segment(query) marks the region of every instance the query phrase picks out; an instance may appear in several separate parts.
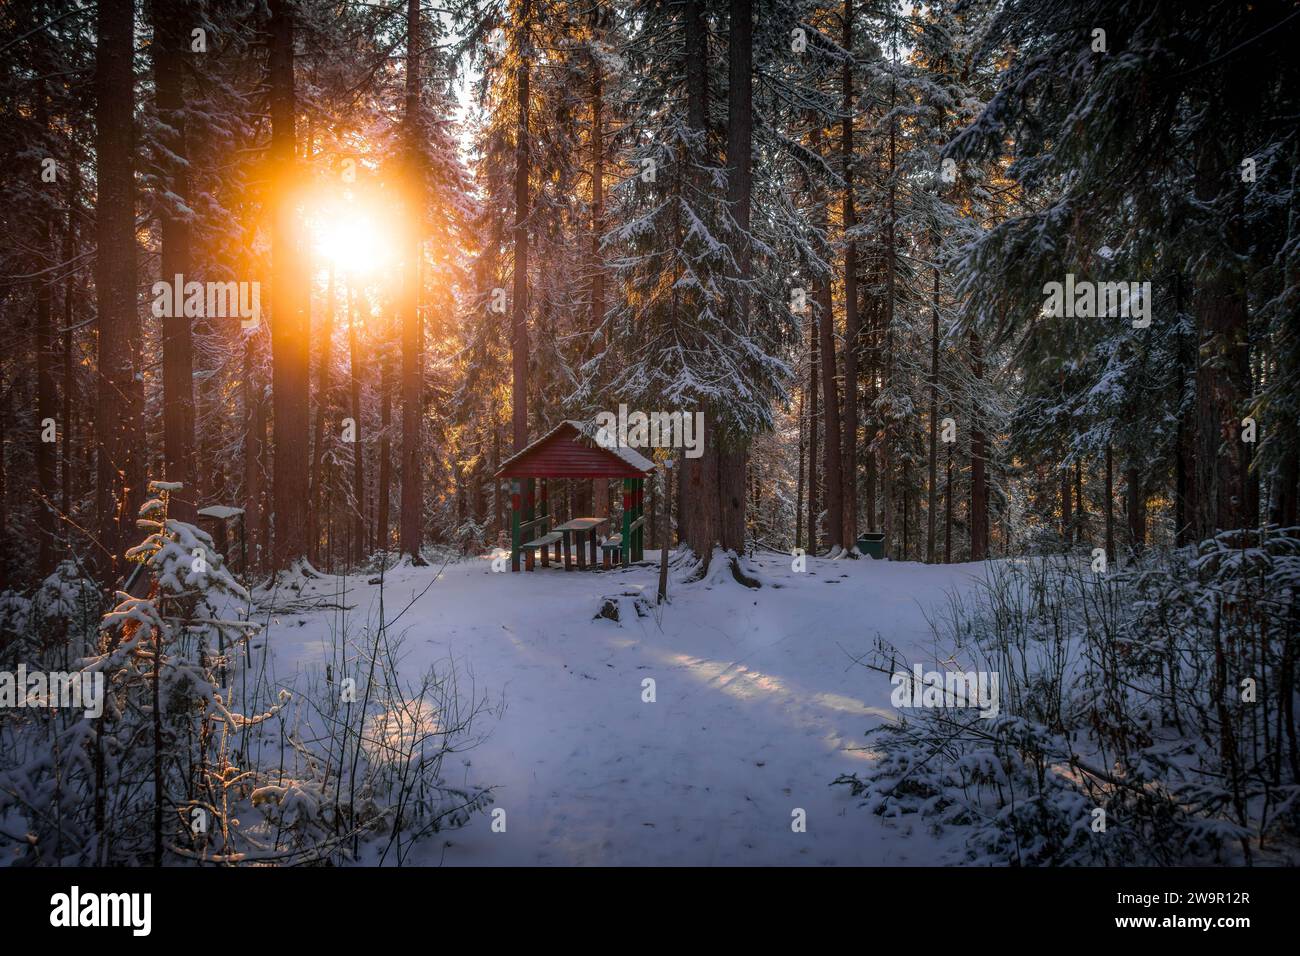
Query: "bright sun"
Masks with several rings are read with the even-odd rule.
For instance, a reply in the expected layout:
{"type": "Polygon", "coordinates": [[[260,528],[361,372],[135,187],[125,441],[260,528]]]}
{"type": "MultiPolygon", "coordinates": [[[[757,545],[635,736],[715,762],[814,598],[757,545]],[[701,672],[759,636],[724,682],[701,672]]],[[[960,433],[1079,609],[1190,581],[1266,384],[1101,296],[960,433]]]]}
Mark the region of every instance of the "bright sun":
{"type": "Polygon", "coordinates": [[[337,270],[355,275],[371,275],[391,262],[392,246],[377,211],[355,202],[337,204],[318,213],[313,230],[317,253],[337,270]]]}

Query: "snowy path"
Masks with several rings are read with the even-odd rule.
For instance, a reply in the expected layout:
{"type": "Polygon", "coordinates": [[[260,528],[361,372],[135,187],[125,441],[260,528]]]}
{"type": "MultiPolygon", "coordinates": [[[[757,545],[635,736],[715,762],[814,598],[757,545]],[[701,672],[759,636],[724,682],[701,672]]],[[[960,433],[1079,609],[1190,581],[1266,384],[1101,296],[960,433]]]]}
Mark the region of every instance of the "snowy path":
{"type": "MultiPolygon", "coordinates": [[[[969,587],[979,565],[937,567],[883,562],[809,560],[807,574],[792,573],[789,560],[767,554],[752,563],[770,584],[754,592],[731,582],[677,586],[662,621],[635,615],[631,598],[623,598],[621,621],[592,620],[604,595],[655,591],[655,574],[649,567],[610,573],[493,574],[486,559],[448,567],[398,623],[412,676],[451,654],[471,673],[479,690],[505,702],[504,714],[484,720],[491,739],[462,757],[469,767],[448,767],[448,777],[497,786],[495,806],[506,810],[506,833],[493,833],[486,815],[430,844],[419,862],[454,864],[919,864],[935,862],[939,848],[925,831],[884,825],[832,781],[839,773],[861,770],[870,758],[862,733],[892,711],[887,677],[854,665],[849,657],[867,652],[877,633],[913,659],[934,659],[923,610],[941,607],[949,590],[969,587]],[[791,832],[792,809],[807,811],[807,833],[791,832]],[[655,679],[656,702],[642,702],[642,680],[655,679]]],[[[324,617],[312,615],[302,627],[277,628],[272,640],[278,672],[312,666],[327,632],[324,617]]],[[[424,590],[435,570],[404,568],[388,577],[386,599],[390,614],[424,590]]],[[[378,589],[352,577],[350,600],[361,614],[378,589]]]]}

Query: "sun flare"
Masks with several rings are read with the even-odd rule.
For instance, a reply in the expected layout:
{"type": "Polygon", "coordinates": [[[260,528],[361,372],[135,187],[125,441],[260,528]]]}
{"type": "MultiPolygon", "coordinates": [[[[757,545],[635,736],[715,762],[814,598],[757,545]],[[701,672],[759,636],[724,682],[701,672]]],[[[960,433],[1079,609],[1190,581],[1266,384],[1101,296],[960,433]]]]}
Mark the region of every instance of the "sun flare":
{"type": "Polygon", "coordinates": [[[353,201],[328,205],[317,212],[313,226],[314,245],[323,262],[341,272],[362,276],[374,275],[392,261],[393,249],[381,210],[360,202],[353,201]]]}

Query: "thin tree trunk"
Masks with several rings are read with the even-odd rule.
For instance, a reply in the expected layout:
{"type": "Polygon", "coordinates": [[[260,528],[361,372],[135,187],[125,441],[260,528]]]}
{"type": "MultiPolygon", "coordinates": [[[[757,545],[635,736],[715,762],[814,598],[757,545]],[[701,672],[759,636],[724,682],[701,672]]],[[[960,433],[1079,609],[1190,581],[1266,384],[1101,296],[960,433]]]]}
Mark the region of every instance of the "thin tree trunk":
{"type": "Polygon", "coordinates": [[[1113,474],[1113,457],[1112,446],[1108,443],[1106,447],[1105,464],[1105,551],[1108,562],[1114,562],[1115,558],[1114,511],[1113,474]]]}
{"type": "MultiPolygon", "coordinates": [[[[986,451],[986,441],[979,415],[976,398],[970,412],[972,435],[971,453],[972,457],[969,525],[971,561],[982,561],[987,557],[988,538],[987,494],[985,461],[986,451]]],[[[973,328],[969,335],[974,377],[978,388],[983,376],[983,364],[980,341],[973,328]]]]}
{"type": "Polygon", "coordinates": [[[388,551],[390,544],[391,433],[393,377],[393,363],[391,351],[391,324],[385,331],[383,351],[381,359],[381,384],[379,460],[376,494],[377,500],[374,550],[388,551]]]}
{"type": "Polygon", "coordinates": [[[160,694],[160,673],[164,658],[163,636],[161,628],[154,627],[154,659],[152,663],[151,697],[153,750],[152,755],[153,796],[153,867],[162,866],[164,791],[162,716],[162,702],[160,694]]]}
{"type": "Polygon", "coordinates": [[[794,540],[794,547],[799,548],[803,535],[803,512],[805,481],[805,454],[806,442],[805,431],[806,403],[801,392],[797,414],[797,420],[799,428],[798,437],[797,462],[796,525],[794,540]]]}
{"type": "MultiPolygon", "coordinates": [[[[605,276],[600,245],[604,229],[604,193],[603,78],[600,59],[593,52],[590,58],[591,78],[591,176],[592,188],[590,258],[591,280],[591,332],[595,331],[603,322],[605,306],[604,299],[605,276]]],[[[601,7],[593,4],[593,18],[599,18],[601,7]]],[[[597,21],[593,26],[593,31],[599,31],[600,25],[597,21]]]]}
{"type": "MultiPolygon", "coordinates": [[[[244,449],[244,514],[246,545],[251,564],[260,569],[262,565],[261,554],[265,543],[262,533],[262,513],[261,504],[264,482],[263,462],[264,456],[263,444],[266,430],[265,410],[257,352],[258,331],[245,334],[242,384],[245,420],[244,449]]],[[[250,568],[242,569],[246,576],[250,568]]]]}
{"type": "Polygon", "coordinates": [[[95,510],[99,520],[99,540],[106,553],[101,579],[109,583],[116,579],[144,492],[143,380],[140,375],[141,331],[137,307],[137,267],[135,222],[133,57],[134,53],[134,0],[100,0],[96,13],[95,130],[97,182],[96,242],[97,249],[95,269],[98,325],[98,381],[95,420],[97,454],[95,510]]]}
{"type": "Polygon", "coordinates": [[[819,398],[817,325],[814,321],[809,323],[809,380],[805,395],[808,423],[808,488],[807,521],[807,553],[817,554],[818,481],[817,477],[819,398]]]}
{"type": "Polygon", "coordinates": [[[1126,486],[1129,539],[1134,554],[1140,554],[1145,547],[1146,521],[1146,502],[1141,473],[1136,465],[1130,464],[1126,471],[1126,486]]]}
{"type": "MultiPolygon", "coordinates": [[[[157,107],[162,128],[157,163],[162,172],[161,187],[178,199],[164,198],[160,203],[160,280],[169,283],[190,271],[190,233],[188,221],[175,213],[174,202],[187,203],[189,197],[188,154],[183,77],[192,15],[187,4],[152,0],[154,29],[153,66],[157,107]]],[[[181,483],[182,489],[169,495],[169,516],[192,523],[197,520],[198,493],[194,455],[195,433],[195,405],[193,383],[193,353],[191,321],[178,306],[172,316],[162,318],[163,373],[164,471],[168,481],[181,483]]]]}
{"type": "Polygon", "coordinates": [[[529,64],[532,54],[529,32],[531,0],[521,0],[518,22],[514,31],[514,56],[516,75],[516,129],[514,190],[515,208],[513,233],[514,257],[512,316],[512,406],[513,447],[516,454],[528,445],[528,411],[527,407],[528,347],[527,315],[529,242],[528,235],[530,159],[529,124],[529,64]]]}
{"type": "MultiPolygon", "coordinates": [[[[593,332],[602,325],[605,311],[604,293],[605,279],[600,244],[604,228],[604,196],[603,81],[600,59],[593,53],[590,59],[591,79],[591,112],[590,153],[592,192],[590,228],[591,232],[589,253],[591,274],[590,295],[591,299],[590,328],[593,332]]],[[[577,507],[597,517],[609,517],[609,482],[605,479],[597,479],[591,482],[579,482],[577,507]]],[[[593,30],[599,30],[600,9],[598,5],[592,8],[593,30]]]]}
{"type": "MultiPolygon", "coordinates": [[[[891,115],[888,143],[888,191],[884,254],[885,278],[885,299],[883,307],[884,341],[885,345],[884,366],[886,387],[891,389],[894,366],[893,337],[896,294],[896,189],[897,123],[892,111],[896,102],[896,85],[891,81],[890,109],[891,115]]],[[[892,423],[887,420],[881,424],[881,489],[883,516],[882,526],[886,555],[893,549],[894,496],[893,433],[892,423]]]]}
{"type": "Polygon", "coordinates": [[[934,563],[936,556],[936,531],[938,491],[937,482],[939,354],[939,339],[940,325],[939,308],[940,276],[937,263],[938,253],[938,237],[936,232],[932,246],[937,261],[933,273],[933,284],[931,304],[931,318],[930,425],[928,466],[926,563],[934,563]]]}
{"type": "Polygon", "coordinates": [[[403,271],[402,344],[402,435],[399,537],[400,549],[414,564],[421,565],[423,490],[421,427],[422,415],[422,328],[420,312],[421,288],[421,245],[423,234],[424,199],[422,148],[423,135],[420,117],[420,57],[422,37],[419,0],[407,0],[407,56],[405,116],[409,207],[407,215],[409,232],[405,239],[406,266],[403,271]]]}
{"type": "MultiPolygon", "coordinates": [[[[867,434],[874,435],[878,430],[877,417],[874,412],[875,403],[878,396],[878,374],[882,364],[881,332],[882,310],[878,302],[866,316],[864,356],[866,386],[862,394],[864,412],[862,416],[867,426],[867,434]]],[[[878,496],[880,450],[874,441],[868,441],[866,452],[866,470],[864,486],[864,513],[868,530],[875,532],[880,528],[878,496]]]]}
{"type": "Polygon", "coordinates": [[[492,474],[494,529],[495,535],[499,537],[505,528],[504,520],[505,508],[503,481],[495,476],[502,462],[501,447],[501,425],[493,420],[492,431],[492,460],[490,468],[492,474]]]}
{"type": "MultiPolygon", "coordinates": [[[[1241,423],[1251,388],[1250,359],[1244,277],[1234,255],[1215,256],[1196,288],[1194,309],[1199,361],[1196,379],[1196,496],[1195,532],[1198,539],[1209,538],[1219,531],[1256,526],[1258,517],[1258,485],[1249,471],[1252,445],[1241,441],[1241,423]]],[[[1196,192],[1202,201],[1215,202],[1240,152],[1234,143],[1214,142],[1196,156],[1196,192]]],[[[1240,202],[1228,211],[1221,228],[1231,249],[1242,246],[1240,202]]]]}
{"type": "Polygon", "coordinates": [[[273,562],[276,570],[285,570],[307,554],[310,322],[302,297],[310,285],[297,235],[297,219],[291,186],[298,178],[295,124],[296,99],[294,71],[294,5],[291,0],[270,0],[270,57],[269,61],[272,164],[277,176],[273,213],[271,298],[272,312],[271,344],[273,360],[273,562]]]}
{"type": "Polygon", "coordinates": [[[322,474],[327,417],[329,408],[330,378],[336,292],[335,287],[335,271],[332,265],[328,273],[323,325],[317,370],[317,402],[313,432],[312,459],[310,473],[310,505],[309,552],[314,562],[319,559],[320,532],[321,522],[320,517],[322,474]]]}
{"type": "MultiPolygon", "coordinates": [[[[817,313],[824,429],[824,468],[827,520],[825,525],[827,536],[826,545],[832,551],[844,545],[842,446],[841,442],[840,407],[836,377],[837,365],[835,351],[832,278],[826,276],[818,279],[815,298],[817,313]]],[[[825,234],[828,220],[827,202],[824,197],[818,205],[818,229],[825,234]]],[[[821,154],[821,129],[815,127],[812,133],[812,146],[814,153],[821,154]]]]}
{"type": "Polygon", "coordinates": [[[910,522],[910,497],[909,493],[910,485],[910,463],[905,459],[903,463],[902,474],[902,480],[903,492],[902,496],[903,520],[903,527],[901,556],[903,560],[907,560],[910,553],[910,522]]]}
{"type": "Polygon", "coordinates": [[[953,512],[952,477],[952,465],[953,443],[947,445],[945,490],[944,494],[945,500],[945,528],[944,563],[952,563],[952,534],[953,512]]]}
{"type": "Polygon", "coordinates": [[[358,326],[359,316],[356,308],[355,291],[349,284],[346,294],[348,313],[350,366],[350,406],[354,432],[352,448],[353,462],[353,488],[354,506],[353,529],[354,553],[351,558],[358,566],[364,561],[366,548],[366,503],[362,433],[362,422],[363,416],[361,386],[363,375],[363,361],[358,342],[358,326]]]}
{"type": "Polygon", "coordinates": [[[1072,478],[1071,469],[1067,465],[1061,468],[1060,477],[1061,509],[1061,521],[1062,539],[1067,550],[1073,543],[1073,536],[1074,524],[1072,502],[1072,478]]]}
{"type": "MultiPolygon", "coordinates": [[[[57,517],[53,509],[56,492],[56,441],[47,441],[46,421],[55,423],[57,441],[57,391],[54,360],[53,281],[43,276],[36,285],[36,326],[35,331],[37,416],[34,453],[36,468],[36,521],[38,533],[37,570],[39,576],[44,579],[54,568],[54,548],[57,517]]],[[[53,258],[53,211],[42,214],[37,226],[38,268],[44,269],[53,258]]],[[[48,124],[43,94],[36,117],[43,130],[48,124]]],[[[65,431],[69,425],[65,420],[61,426],[65,431]]]]}
{"type": "MultiPolygon", "coordinates": [[[[7,435],[12,406],[11,394],[9,386],[4,379],[3,371],[0,371],[0,535],[4,535],[4,539],[8,540],[9,521],[8,490],[8,471],[6,451],[8,447],[7,435]]],[[[8,561],[0,561],[0,588],[7,591],[11,586],[8,561]]]]}
{"type": "MultiPolygon", "coordinates": [[[[66,517],[70,516],[73,493],[73,455],[72,440],[74,429],[74,400],[76,388],[74,357],[74,326],[76,283],[76,271],[69,268],[64,282],[62,310],[63,326],[62,353],[62,419],[63,425],[61,459],[61,513],[66,517]]],[[[80,190],[79,166],[73,162],[70,172],[67,203],[68,209],[63,244],[63,262],[71,262],[76,254],[76,216],[80,190]]]]}
{"type": "Polygon", "coordinates": [[[1083,470],[1081,461],[1076,461],[1074,467],[1075,534],[1072,539],[1076,542],[1084,540],[1087,530],[1088,518],[1083,489],[1083,470]]]}
{"type": "Polygon", "coordinates": [[[853,29],[854,9],[853,0],[844,0],[841,47],[851,55],[842,66],[842,95],[844,116],[841,122],[841,165],[845,184],[842,207],[843,225],[845,234],[844,273],[845,304],[843,437],[844,447],[841,463],[843,477],[841,486],[842,504],[842,542],[845,548],[854,549],[857,537],[858,411],[858,350],[859,326],[857,284],[857,243],[850,235],[856,224],[854,185],[854,88],[853,29]]]}

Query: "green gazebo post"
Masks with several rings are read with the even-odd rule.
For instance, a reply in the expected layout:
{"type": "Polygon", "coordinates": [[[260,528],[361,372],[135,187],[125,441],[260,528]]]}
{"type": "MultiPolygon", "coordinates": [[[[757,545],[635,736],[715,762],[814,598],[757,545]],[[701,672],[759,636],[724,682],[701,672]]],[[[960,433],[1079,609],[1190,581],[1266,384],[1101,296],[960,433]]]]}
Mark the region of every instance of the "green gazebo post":
{"type": "Polygon", "coordinates": [[[624,566],[643,559],[644,523],[641,519],[644,511],[643,498],[644,478],[624,478],[623,483],[623,505],[621,543],[621,559],[624,566]]]}
{"type": "Polygon", "coordinates": [[[620,540],[621,563],[625,568],[628,564],[631,552],[632,524],[633,517],[631,511],[632,490],[633,479],[624,477],[623,482],[622,507],[622,524],[620,540]]]}
{"type": "MultiPolygon", "coordinates": [[[[534,479],[528,478],[522,482],[518,479],[511,479],[511,571],[518,573],[522,541],[521,526],[532,522],[535,516],[535,488],[534,479]]],[[[543,499],[542,508],[546,509],[546,487],[543,481],[543,499]]]]}
{"type": "Polygon", "coordinates": [[[634,487],[634,503],[635,515],[639,523],[634,530],[633,549],[633,560],[637,562],[644,560],[644,537],[645,531],[643,518],[644,514],[644,478],[633,479],[634,487]]]}

